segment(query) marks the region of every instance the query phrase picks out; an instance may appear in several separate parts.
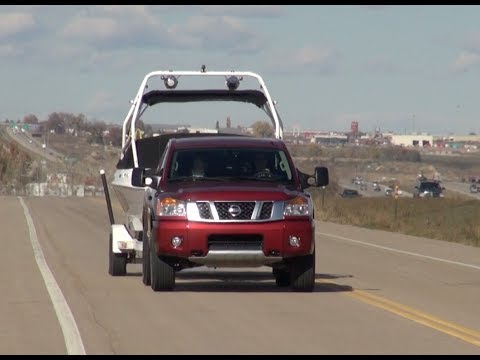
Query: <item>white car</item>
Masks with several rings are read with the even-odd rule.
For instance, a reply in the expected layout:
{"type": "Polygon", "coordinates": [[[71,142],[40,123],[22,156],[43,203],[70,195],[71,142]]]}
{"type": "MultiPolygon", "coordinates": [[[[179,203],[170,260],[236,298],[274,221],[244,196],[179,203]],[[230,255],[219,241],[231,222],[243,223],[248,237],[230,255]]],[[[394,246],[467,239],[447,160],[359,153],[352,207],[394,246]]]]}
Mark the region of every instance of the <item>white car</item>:
{"type": "Polygon", "coordinates": [[[475,193],[479,192],[479,190],[478,186],[474,183],[473,182],[470,186],[470,191],[471,193],[475,193]]]}

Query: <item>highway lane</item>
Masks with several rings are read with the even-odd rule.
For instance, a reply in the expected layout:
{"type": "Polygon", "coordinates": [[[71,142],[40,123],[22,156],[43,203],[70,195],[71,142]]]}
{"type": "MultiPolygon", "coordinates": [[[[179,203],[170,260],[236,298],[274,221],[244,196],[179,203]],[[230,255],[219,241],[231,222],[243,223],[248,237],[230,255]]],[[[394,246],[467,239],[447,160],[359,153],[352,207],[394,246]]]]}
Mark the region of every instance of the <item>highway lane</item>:
{"type": "MultiPolygon", "coordinates": [[[[176,291],[168,293],[155,293],[141,283],[141,264],[128,265],[128,276],[112,278],[107,273],[108,216],[104,198],[46,198],[22,198],[31,215],[46,261],[73,314],[86,354],[480,354],[480,325],[477,300],[480,296],[480,249],[438,241],[327,223],[317,223],[317,284],[313,294],[294,293],[276,287],[268,267],[238,271],[219,269],[197,269],[179,273],[176,291]],[[425,320],[426,314],[444,322],[425,320]],[[407,312],[405,305],[416,310],[407,312]]],[[[0,208],[5,230],[3,240],[8,250],[2,256],[5,271],[2,275],[2,307],[0,354],[31,353],[67,353],[67,348],[59,322],[35,262],[24,213],[18,197],[1,197],[0,208]]],[[[116,221],[121,222],[121,211],[115,206],[116,221]]]]}
{"type": "Polygon", "coordinates": [[[47,148],[43,148],[43,141],[28,134],[20,132],[14,133],[10,127],[6,126],[3,128],[5,132],[10,139],[18,143],[19,145],[28,150],[35,153],[45,159],[54,162],[60,162],[63,160],[64,156],[53,149],[46,144],[47,148]]]}
{"type": "Polygon", "coordinates": [[[480,192],[475,193],[471,193],[470,190],[470,185],[472,184],[467,182],[463,183],[461,182],[443,181],[442,184],[448,192],[449,191],[453,191],[463,194],[461,195],[466,195],[474,199],[480,200],[480,192]]]}
{"type": "MultiPolygon", "coordinates": [[[[373,182],[369,182],[365,181],[366,188],[362,189],[359,184],[353,184],[350,179],[340,179],[339,184],[342,189],[354,189],[358,191],[362,196],[371,197],[386,197],[386,192],[387,186],[379,183],[380,191],[373,191],[373,182]]],[[[399,197],[412,197],[413,193],[400,189],[399,197]]]]}

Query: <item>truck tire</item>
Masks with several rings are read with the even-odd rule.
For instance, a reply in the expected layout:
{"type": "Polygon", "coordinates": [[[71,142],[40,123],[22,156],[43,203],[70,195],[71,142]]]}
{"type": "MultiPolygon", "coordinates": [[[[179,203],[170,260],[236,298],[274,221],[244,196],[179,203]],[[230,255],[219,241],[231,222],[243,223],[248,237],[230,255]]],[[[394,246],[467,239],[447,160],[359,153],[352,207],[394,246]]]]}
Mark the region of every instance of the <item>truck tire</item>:
{"type": "Polygon", "coordinates": [[[290,286],[291,282],[291,276],[289,272],[285,270],[281,269],[283,270],[274,270],[273,273],[277,287],[286,287],[290,286]]]}
{"type": "Polygon", "coordinates": [[[150,231],[150,238],[149,249],[150,257],[151,279],[151,287],[153,291],[170,291],[174,289],[175,285],[175,272],[173,268],[167,263],[156,253],[154,244],[155,244],[156,235],[154,231],[150,231]]]}
{"type": "Polygon", "coordinates": [[[127,258],[127,254],[118,254],[114,253],[112,249],[113,245],[113,237],[111,232],[109,238],[109,267],[108,271],[111,276],[125,276],[126,274],[127,258]]]}
{"type": "Polygon", "coordinates": [[[143,247],[142,254],[142,281],[144,285],[149,286],[151,285],[151,280],[150,257],[150,249],[149,245],[151,233],[151,226],[149,222],[146,224],[144,224],[142,238],[143,247]]]}
{"type": "Polygon", "coordinates": [[[293,260],[291,264],[291,286],[292,290],[299,292],[311,292],[314,290],[315,282],[315,251],[311,254],[299,257],[293,260]]]}

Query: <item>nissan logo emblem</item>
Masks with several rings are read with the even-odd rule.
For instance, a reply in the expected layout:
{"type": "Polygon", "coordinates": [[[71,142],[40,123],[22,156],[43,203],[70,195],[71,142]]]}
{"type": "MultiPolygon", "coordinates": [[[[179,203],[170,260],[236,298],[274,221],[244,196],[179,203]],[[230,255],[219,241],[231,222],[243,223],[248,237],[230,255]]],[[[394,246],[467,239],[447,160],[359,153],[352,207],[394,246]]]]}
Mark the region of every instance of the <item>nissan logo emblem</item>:
{"type": "Polygon", "coordinates": [[[228,210],[229,214],[233,217],[239,216],[242,211],[241,208],[237,205],[231,205],[228,210]]]}

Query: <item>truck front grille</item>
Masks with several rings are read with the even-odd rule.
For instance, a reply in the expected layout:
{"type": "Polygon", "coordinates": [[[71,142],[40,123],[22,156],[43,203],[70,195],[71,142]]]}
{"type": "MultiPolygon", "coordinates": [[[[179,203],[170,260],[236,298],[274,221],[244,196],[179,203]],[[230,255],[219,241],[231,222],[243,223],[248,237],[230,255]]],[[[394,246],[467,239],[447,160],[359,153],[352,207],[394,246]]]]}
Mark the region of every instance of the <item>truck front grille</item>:
{"type": "Polygon", "coordinates": [[[214,202],[220,220],[247,220],[252,219],[252,216],[255,205],[255,202],[214,202]]]}
{"type": "Polygon", "coordinates": [[[272,219],[272,217],[274,206],[274,202],[270,201],[266,202],[260,201],[250,201],[246,202],[236,201],[227,201],[223,202],[219,201],[215,202],[199,201],[196,204],[198,211],[199,220],[235,221],[248,221],[263,220],[263,221],[272,219]]]}

